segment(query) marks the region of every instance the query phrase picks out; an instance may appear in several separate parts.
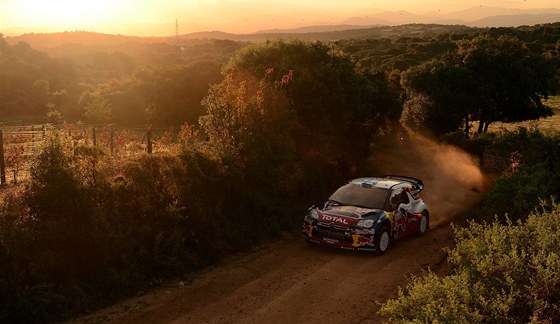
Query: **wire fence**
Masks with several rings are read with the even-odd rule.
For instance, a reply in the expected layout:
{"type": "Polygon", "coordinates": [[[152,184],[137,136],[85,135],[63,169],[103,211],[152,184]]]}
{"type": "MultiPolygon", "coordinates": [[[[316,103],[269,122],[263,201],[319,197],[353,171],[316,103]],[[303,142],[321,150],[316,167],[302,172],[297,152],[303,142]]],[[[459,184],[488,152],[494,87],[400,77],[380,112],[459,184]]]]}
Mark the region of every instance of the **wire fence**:
{"type": "Polygon", "coordinates": [[[157,152],[164,152],[169,151],[177,137],[173,128],[165,129],[154,129],[147,127],[126,128],[113,125],[97,126],[66,124],[59,126],[53,126],[49,124],[36,124],[21,126],[6,126],[0,127],[0,184],[16,183],[29,179],[30,175],[31,164],[36,156],[40,153],[48,132],[53,129],[57,129],[64,134],[69,141],[68,145],[75,147],[80,146],[93,146],[102,148],[112,157],[130,157],[157,152]]]}

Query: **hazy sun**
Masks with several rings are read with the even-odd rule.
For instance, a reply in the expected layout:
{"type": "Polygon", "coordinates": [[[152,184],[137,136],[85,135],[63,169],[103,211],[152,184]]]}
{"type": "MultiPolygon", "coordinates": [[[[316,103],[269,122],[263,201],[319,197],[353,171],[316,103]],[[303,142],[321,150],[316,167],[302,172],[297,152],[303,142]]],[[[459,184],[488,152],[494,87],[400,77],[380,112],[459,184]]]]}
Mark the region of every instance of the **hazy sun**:
{"type": "Polygon", "coordinates": [[[97,0],[93,1],[77,0],[17,0],[19,20],[27,24],[55,26],[85,26],[95,24],[108,24],[113,23],[124,2],[129,2],[131,1],[97,0]]]}

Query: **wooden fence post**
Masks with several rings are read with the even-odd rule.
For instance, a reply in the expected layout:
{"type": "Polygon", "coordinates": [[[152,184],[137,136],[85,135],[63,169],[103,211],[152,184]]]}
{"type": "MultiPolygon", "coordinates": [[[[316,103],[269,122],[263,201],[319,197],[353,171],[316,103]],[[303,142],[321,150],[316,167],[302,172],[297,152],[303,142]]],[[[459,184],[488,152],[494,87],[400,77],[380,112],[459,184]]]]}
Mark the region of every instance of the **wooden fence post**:
{"type": "Polygon", "coordinates": [[[147,152],[148,154],[152,154],[152,130],[151,125],[148,130],[147,137],[147,152]]]}
{"type": "Polygon", "coordinates": [[[6,183],[5,163],[4,158],[4,148],[3,133],[4,132],[0,131],[0,185],[5,185],[6,183]]]}
{"type": "Polygon", "coordinates": [[[111,125],[110,130],[110,149],[111,155],[113,155],[114,147],[114,131],[111,125]]]}

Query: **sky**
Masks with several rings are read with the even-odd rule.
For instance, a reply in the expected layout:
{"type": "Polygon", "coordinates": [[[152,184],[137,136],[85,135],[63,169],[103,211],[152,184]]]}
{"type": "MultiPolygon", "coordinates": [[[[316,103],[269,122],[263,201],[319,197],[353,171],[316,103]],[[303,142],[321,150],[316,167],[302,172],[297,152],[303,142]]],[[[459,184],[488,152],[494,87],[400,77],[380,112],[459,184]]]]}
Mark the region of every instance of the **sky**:
{"type": "Polygon", "coordinates": [[[293,28],[313,24],[329,24],[343,23],[347,18],[362,14],[404,10],[418,15],[437,14],[441,15],[474,7],[495,7],[525,9],[560,8],[560,0],[375,0],[276,0],[270,1],[252,0],[96,0],[0,0],[0,33],[9,34],[19,30],[27,32],[48,32],[82,30],[110,33],[148,36],[175,35],[175,20],[179,21],[180,33],[186,33],[207,30],[217,30],[236,33],[248,33],[263,29],[286,28],[293,28]]]}

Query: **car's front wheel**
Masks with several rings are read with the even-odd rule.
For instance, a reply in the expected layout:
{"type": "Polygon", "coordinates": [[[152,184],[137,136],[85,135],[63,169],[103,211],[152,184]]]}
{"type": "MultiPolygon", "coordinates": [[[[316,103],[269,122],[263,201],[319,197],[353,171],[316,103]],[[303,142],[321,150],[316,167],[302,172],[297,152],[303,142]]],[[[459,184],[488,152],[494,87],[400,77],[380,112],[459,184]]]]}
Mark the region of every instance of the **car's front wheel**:
{"type": "Polygon", "coordinates": [[[379,254],[383,254],[388,250],[390,243],[390,239],[389,228],[388,228],[384,226],[380,230],[375,239],[375,245],[376,253],[379,254]]]}

